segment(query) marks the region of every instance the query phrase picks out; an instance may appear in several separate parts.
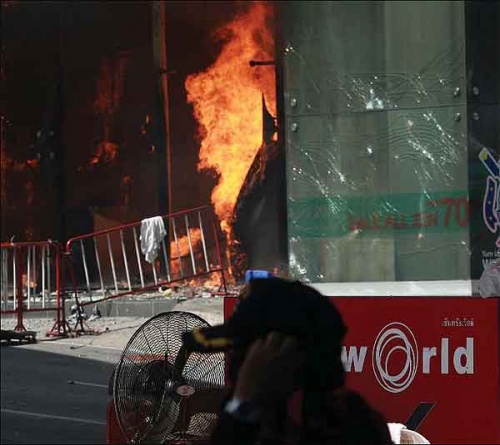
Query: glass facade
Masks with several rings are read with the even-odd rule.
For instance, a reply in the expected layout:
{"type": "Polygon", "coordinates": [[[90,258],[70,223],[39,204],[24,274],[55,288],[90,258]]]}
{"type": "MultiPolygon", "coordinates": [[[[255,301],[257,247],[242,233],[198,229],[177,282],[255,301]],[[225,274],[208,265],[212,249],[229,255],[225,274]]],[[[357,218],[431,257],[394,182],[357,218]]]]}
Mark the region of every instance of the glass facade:
{"type": "Polygon", "coordinates": [[[287,2],[283,10],[283,74],[289,249],[291,275],[314,283],[360,282],[470,281],[469,181],[465,13],[465,3],[461,1],[359,1],[311,2],[287,2]]]}

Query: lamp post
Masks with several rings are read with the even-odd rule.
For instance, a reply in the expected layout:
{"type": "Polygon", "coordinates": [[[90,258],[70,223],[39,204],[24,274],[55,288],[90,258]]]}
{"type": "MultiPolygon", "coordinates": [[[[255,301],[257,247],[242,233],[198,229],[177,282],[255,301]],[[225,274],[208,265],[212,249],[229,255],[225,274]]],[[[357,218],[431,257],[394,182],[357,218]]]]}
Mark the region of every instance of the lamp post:
{"type": "Polygon", "coordinates": [[[155,70],[159,78],[157,84],[158,105],[157,118],[157,130],[156,134],[157,144],[160,148],[159,152],[162,153],[163,145],[165,150],[163,153],[165,157],[167,178],[166,183],[166,193],[165,193],[161,176],[164,166],[160,165],[159,177],[160,185],[159,196],[160,194],[160,214],[164,208],[168,214],[172,213],[171,161],[170,122],[170,115],[169,96],[167,55],[166,38],[166,1],[152,1],[153,29],[153,45],[155,70]]]}

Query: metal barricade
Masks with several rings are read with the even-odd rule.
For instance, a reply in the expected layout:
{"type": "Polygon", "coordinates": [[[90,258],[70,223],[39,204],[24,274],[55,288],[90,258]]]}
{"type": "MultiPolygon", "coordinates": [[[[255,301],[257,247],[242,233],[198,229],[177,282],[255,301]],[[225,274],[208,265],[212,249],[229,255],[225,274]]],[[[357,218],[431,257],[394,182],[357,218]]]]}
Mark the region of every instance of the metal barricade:
{"type": "Polygon", "coordinates": [[[209,207],[200,207],[160,217],[167,235],[158,239],[157,255],[153,262],[147,262],[144,255],[146,239],[140,228],[146,224],[144,220],[72,238],[66,244],[65,258],[69,260],[71,278],[77,304],[80,307],[132,294],[158,290],[162,286],[182,280],[187,280],[209,274],[219,273],[221,277],[221,285],[226,289],[222,258],[216,226],[215,219],[209,207]]]}
{"type": "Polygon", "coordinates": [[[38,242],[0,243],[1,273],[0,300],[2,315],[11,314],[17,314],[17,324],[14,331],[26,331],[23,318],[26,312],[35,312],[56,311],[56,321],[54,326],[46,335],[58,336],[66,334],[66,326],[64,321],[64,303],[61,297],[60,282],[60,248],[58,244],[51,241],[38,242]]]}

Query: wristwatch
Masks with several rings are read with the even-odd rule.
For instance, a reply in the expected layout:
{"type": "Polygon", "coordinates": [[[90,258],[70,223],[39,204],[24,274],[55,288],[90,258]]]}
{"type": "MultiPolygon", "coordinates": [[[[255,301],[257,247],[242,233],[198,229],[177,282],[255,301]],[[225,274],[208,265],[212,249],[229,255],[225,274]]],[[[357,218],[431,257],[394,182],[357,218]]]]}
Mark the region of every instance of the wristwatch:
{"type": "Polygon", "coordinates": [[[237,398],[233,398],[227,402],[224,408],[225,412],[241,422],[250,423],[256,423],[259,419],[259,412],[257,408],[251,402],[243,400],[237,398]]]}

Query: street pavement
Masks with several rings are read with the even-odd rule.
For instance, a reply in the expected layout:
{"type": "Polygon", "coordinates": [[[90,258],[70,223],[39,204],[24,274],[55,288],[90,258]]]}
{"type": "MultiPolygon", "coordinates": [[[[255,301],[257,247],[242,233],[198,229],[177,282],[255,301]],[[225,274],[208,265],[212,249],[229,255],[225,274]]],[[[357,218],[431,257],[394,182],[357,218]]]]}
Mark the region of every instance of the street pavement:
{"type": "MultiPolygon", "coordinates": [[[[35,344],[1,346],[1,427],[0,444],[104,444],[106,437],[106,408],[109,400],[108,385],[111,374],[120,357],[121,352],[134,332],[146,321],[148,317],[127,317],[103,318],[87,324],[101,334],[51,340],[43,337],[53,322],[46,319],[26,319],[27,328],[37,331],[39,342],[35,344]]],[[[213,324],[222,322],[222,299],[194,299],[175,305],[174,310],[181,310],[195,313],[213,324]]],[[[2,318],[2,329],[12,329],[15,320],[2,318]]]]}
{"type": "Polygon", "coordinates": [[[105,443],[106,406],[109,397],[107,391],[109,378],[121,351],[88,346],[79,348],[71,345],[57,345],[46,342],[42,344],[21,346],[5,346],[1,348],[1,444],[96,444],[105,443]]]}

